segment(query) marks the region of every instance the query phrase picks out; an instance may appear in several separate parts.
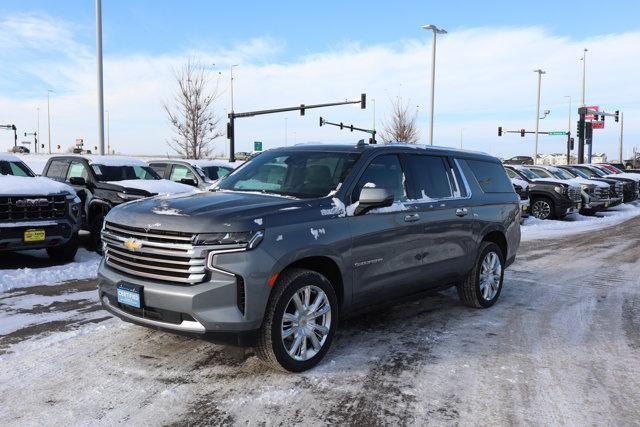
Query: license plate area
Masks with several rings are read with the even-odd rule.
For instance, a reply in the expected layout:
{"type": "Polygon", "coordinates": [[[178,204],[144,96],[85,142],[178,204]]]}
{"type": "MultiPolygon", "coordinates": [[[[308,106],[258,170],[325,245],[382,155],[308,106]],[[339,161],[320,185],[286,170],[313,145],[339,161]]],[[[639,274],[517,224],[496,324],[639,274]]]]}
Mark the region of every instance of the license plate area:
{"type": "Polygon", "coordinates": [[[46,233],[44,229],[29,229],[24,231],[23,238],[24,242],[30,243],[31,242],[39,242],[44,241],[46,237],[46,233]]]}
{"type": "Polygon", "coordinates": [[[123,282],[118,284],[116,288],[117,292],[117,299],[118,303],[137,308],[142,308],[143,294],[143,287],[141,286],[123,282]]]}

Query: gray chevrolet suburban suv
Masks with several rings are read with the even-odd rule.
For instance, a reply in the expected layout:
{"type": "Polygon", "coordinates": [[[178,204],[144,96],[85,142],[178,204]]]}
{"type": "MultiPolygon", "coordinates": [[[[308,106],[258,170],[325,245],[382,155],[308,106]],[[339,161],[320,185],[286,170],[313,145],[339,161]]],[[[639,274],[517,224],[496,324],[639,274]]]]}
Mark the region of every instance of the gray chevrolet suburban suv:
{"type": "Polygon", "coordinates": [[[294,372],[312,368],[326,355],[340,320],[377,304],[455,285],[464,304],[481,308],[493,306],[501,292],[504,269],[514,261],[520,240],[520,202],[499,160],[489,155],[443,148],[399,144],[359,145],[307,145],[267,150],[223,179],[214,191],[184,196],[162,196],[130,202],[109,211],[102,232],[104,255],[99,271],[99,297],[105,309],[129,322],[233,345],[254,346],[258,356],[269,364],[294,372]]]}

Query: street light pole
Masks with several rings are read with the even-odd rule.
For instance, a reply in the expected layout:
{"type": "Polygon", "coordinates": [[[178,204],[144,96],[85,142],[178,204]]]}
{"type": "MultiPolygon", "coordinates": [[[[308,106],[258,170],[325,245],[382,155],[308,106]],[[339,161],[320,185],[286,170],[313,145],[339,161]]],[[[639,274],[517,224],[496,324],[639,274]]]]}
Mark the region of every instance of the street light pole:
{"type": "Polygon", "coordinates": [[[582,85],[582,99],[581,106],[584,107],[586,106],[585,101],[585,91],[586,71],[586,52],[589,50],[586,48],[584,48],[583,53],[583,59],[582,57],[583,64],[582,85]]]}
{"type": "Polygon", "coordinates": [[[101,0],[96,0],[96,46],[97,68],[98,103],[98,146],[100,155],[104,155],[104,113],[103,90],[103,66],[102,43],[102,28],[101,5],[101,0]]]}
{"type": "Polygon", "coordinates": [[[568,115],[567,139],[567,164],[570,164],[570,154],[571,148],[570,144],[571,134],[571,118],[572,100],[571,96],[565,96],[563,97],[568,98],[569,102],[568,115]]]}
{"type": "Polygon", "coordinates": [[[624,116],[622,111],[620,114],[620,132],[619,153],[619,162],[623,164],[623,130],[624,116]]]}
{"type": "Polygon", "coordinates": [[[48,154],[51,154],[51,130],[50,109],[50,93],[53,91],[49,89],[47,92],[47,112],[48,132],[48,154]]]}
{"type": "Polygon", "coordinates": [[[110,114],[109,110],[106,110],[107,122],[107,154],[111,154],[110,135],[110,114]]]}
{"type": "Polygon", "coordinates": [[[429,24],[421,27],[426,30],[430,30],[433,32],[432,47],[432,57],[431,80],[430,112],[429,140],[429,144],[433,146],[433,129],[434,107],[435,76],[436,43],[437,34],[445,34],[448,32],[443,29],[438,29],[435,25],[429,24]]]}
{"type": "Polygon", "coordinates": [[[539,127],[540,115],[540,104],[541,82],[541,77],[546,72],[540,69],[536,69],[538,70],[534,70],[538,75],[537,99],[536,121],[535,132],[534,158],[534,164],[537,164],[538,150],[539,127]]]}

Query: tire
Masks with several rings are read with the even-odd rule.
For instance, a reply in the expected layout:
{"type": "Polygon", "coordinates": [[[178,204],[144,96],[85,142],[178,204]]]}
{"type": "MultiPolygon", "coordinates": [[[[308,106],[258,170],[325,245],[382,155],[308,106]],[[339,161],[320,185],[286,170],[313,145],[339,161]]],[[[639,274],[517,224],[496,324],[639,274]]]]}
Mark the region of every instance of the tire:
{"type": "Polygon", "coordinates": [[[338,316],[338,304],[333,286],[322,274],[309,270],[294,268],[283,271],[276,283],[276,287],[269,298],[264,321],[260,331],[258,343],[255,349],[257,356],[266,364],[276,369],[294,372],[301,372],[312,368],[322,360],[330,347],[337,328],[338,316]],[[313,306],[321,294],[325,295],[316,313],[325,312],[315,317],[297,317],[299,312],[294,296],[298,295],[305,310],[309,306],[313,306]],[[305,299],[305,292],[308,288],[310,297],[305,299]],[[288,319],[298,319],[295,321],[283,320],[286,314],[288,319]],[[290,334],[283,339],[283,332],[290,334]],[[285,329],[286,324],[291,326],[285,329]]]}
{"type": "MultiPolygon", "coordinates": [[[[499,246],[491,242],[483,242],[480,247],[479,253],[474,267],[467,277],[462,282],[457,285],[458,296],[465,305],[476,308],[487,308],[492,306],[496,302],[500,295],[502,289],[504,273],[504,257],[499,246]],[[481,286],[481,281],[483,273],[483,264],[489,259],[495,259],[499,264],[499,274],[496,274],[494,269],[493,278],[488,275],[487,278],[491,291],[485,294],[481,286]],[[497,288],[490,286],[492,280],[498,279],[497,283],[493,282],[497,288]]],[[[492,261],[488,261],[490,266],[492,261]]]]}
{"type": "Polygon", "coordinates": [[[552,219],[555,217],[554,210],[554,205],[552,200],[548,198],[544,197],[534,198],[531,205],[531,215],[536,218],[544,220],[547,219],[552,219]]]}
{"type": "Polygon", "coordinates": [[[46,250],[48,255],[51,260],[56,262],[65,263],[73,261],[77,252],[79,244],[79,239],[77,234],[74,234],[69,241],[59,246],[47,248],[46,250]]]}
{"type": "Polygon", "coordinates": [[[94,251],[101,253],[101,233],[104,220],[104,213],[100,210],[91,215],[89,219],[89,226],[90,236],[88,244],[89,248],[94,251]]]}

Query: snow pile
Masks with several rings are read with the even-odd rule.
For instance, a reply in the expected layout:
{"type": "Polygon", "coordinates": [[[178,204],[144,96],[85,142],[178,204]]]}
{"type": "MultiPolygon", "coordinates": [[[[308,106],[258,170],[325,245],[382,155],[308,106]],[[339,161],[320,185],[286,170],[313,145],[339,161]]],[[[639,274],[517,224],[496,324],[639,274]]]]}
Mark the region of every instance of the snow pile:
{"type": "Polygon", "coordinates": [[[155,194],[169,194],[191,192],[194,188],[191,186],[174,182],[170,180],[163,179],[159,180],[151,180],[136,179],[132,180],[108,181],[107,184],[118,185],[123,187],[143,190],[155,194]]]}
{"type": "Polygon", "coordinates": [[[633,202],[620,205],[605,211],[599,212],[594,216],[572,215],[567,217],[563,220],[542,220],[532,217],[526,218],[521,228],[523,240],[530,240],[562,237],[563,236],[596,230],[616,225],[636,216],[640,216],[640,202],[633,202]]]}
{"type": "MultiPolygon", "coordinates": [[[[40,268],[24,268],[0,270],[0,293],[13,289],[46,284],[53,284],[71,280],[85,279],[96,277],[97,271],[101,258],[98,254],[81,249],[79,249],[74,262],[66,264],[40,268]]],[[[47,256],[45,251],[33,252],[43,256],[47,256]]]]}
{"type": "Polygon", "coordinates": [[[65,192],[75,196],[75,190],[68,185],[43,177],[26,177],[10,175],[0,175],[0,195],[40,195],[59,194],[65,192]]]}

